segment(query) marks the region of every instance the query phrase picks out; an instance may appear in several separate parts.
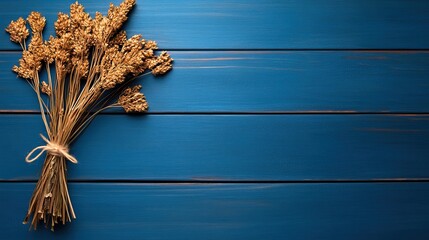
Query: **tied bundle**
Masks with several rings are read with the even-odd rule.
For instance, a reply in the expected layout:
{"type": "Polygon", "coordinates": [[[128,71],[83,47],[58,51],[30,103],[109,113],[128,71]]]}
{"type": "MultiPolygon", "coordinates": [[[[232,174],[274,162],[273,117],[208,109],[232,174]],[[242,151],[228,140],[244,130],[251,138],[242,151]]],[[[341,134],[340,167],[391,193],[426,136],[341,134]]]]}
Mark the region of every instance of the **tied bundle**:
{"type": "Polygon", "coordinates": [[[111,5],[106,16],[97,11],[94,18],[84,11],[84,7],[77,2],[70,6],[70,14],[59,13],[55,25],[56,37],[51,36],[45,41],[42,34],[47,20],[38,12],[31,12],[27,19],[20,18],[10,23],[6,30],[10,35],[11,41],[18,43],[22,49],[22,57],[19,61],[19,66],[13,66],[12,70],[28,82],[36,94],[47,136],[40,135],[46,144],[34,148],[26,157],[26,162],[34,162],[46,153],[41,175],[31,198],[27,214],[23,223],[27,223],[31,218],[31,225],[35,230],[40,220],[53,230],[56,224],[70,221],[76,217],[67,188],[67,162],[77,163],[77,159],[69,153],[69,147],[94,118],[99,113],[110,108],[122,108],[127,112],[145,112],[148,108],[145,96],[140,92],[141,86],[128,86],[131,81],[146,74],[161,75],[172,69],[172,60],[166,51],[156,55],[157,44],[153,41],[148,41],[137,35],[127,38],[126,31],[120,30],[134,4],[135,0],[125,0],[118,6],[111,5]],[[41,69],[46,69],[46,78],[41,81],[41,69]],[[30,34],[27,23],[31,30],[31,38],[27,47],[26,40],[30,34]]]}

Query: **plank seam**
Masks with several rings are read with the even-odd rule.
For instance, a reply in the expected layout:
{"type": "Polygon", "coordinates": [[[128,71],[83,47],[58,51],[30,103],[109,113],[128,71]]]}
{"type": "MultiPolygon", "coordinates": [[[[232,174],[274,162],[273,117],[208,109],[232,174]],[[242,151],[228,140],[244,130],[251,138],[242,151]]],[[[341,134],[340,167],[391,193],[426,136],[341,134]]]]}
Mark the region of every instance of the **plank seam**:
{"type": "MultiPolygon", "coordinates": [[[[370,111],[366,112],[364,111],[360,112],[356,111],[324,111],[319,111],[244,111],[238,112],[220,111],[206,112],[198,111],[192,112],[168,111],[158,112],[136,113],[114,112],[103,112],[98,115],[405,115],[417,115],[424,116],[429,115],[429,112],[410,112],[394,111],[390,112],[380,111],[370,111]]],[[[0,115],[39,115],[41,112],[30,110],[0,110],[0,115]]]]}
{"type": "MultiPolygon", "coordinates": [[[[206,180],[202,179],[196,180],[144,180],[122,179],[69,179],[68,182],[71,183],[144,183],[165,184],[169,184],[173,183],[178,184],[244,184],[313,184],[318,183],[322,184],[341,183],[398,183],[429,182],[429,178],[388,178],[384,179],[338,179],[316,180],[206,180]]],[[[35,183],[38,181],[34,179],[11,180],[2,179],[0,183],[35,183]]]]}
{"type": "MultiPolygon", "coordinates": [[[[293,51],[300,52],[312,52],[310,51],[319,52],[359,52],[363,51],[374,52],[398,52],[398,53],[406,51],[411,51],[420,52],[429,51],[429,48],[392,48],[394,49],[388,48],[344,48],[340,49],[334,48],[213,48],[189,49],[185,48],[181,49],[169,48],[162,48],[162,51],[189,51],[200,52],[204,51],[211,52],[217,52],[222,51],[226,52],[247,51],[253,51],[257,52],[262,51],[273,51],[275,52],[280,51],[295,52],[293,51]]],[[[0,49],[0,53],[19,53],[23,51],[19,49],[0,49]]]]}

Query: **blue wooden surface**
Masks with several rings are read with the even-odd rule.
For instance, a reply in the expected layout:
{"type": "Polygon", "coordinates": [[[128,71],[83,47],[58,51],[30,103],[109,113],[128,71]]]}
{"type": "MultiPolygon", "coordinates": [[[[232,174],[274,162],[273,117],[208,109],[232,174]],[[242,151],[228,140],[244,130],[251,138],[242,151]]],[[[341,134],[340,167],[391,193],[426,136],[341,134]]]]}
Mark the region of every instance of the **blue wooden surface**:
{"type": "MultiPolygon", "coordinates": [[[[429,178],[428,158],[429,154],[429,116],[373,115],[206,115],[181,115],[160,115],[138,116],[109,115],[101,116],[96,120],[72,148],[72,153],[80,160],[78,165],[69,167],[70,178],[79,180],[96,179],[169,180],[219,180],[223,181],[236,180],[332,180],[351,179],[355,180],[370,179],[429,178]]],[[[0,141],[3,159],[0,170],[0,179],[28,180],[36,179],[43,160],[36,164],[27,164],[22,160],[31,149],[44,143],[38,135],[43,129],[39,115],[13,115],[3,115],[0,119],[0,133],[5,139],[14,139],[14,141],[0,141]]]]}
{"type": "MultiPolygon", "coordinates": [[[[425,0],[404,1],[400,0],[286,0],[208,0],[204,1],[194,0],[140,0],[127,25],[130,34],[143,33],[147,38],[157,40],[163,48],[174,49],[246,49],[250,48],[257,49],[299,48],[312,49],[334,48],[339,49],[348,48],[395,49],[429,49],[429,34],[427,30],[429,23],[429,2],[425,0]]],[[[0,1],[0,26],[6,26],[10,20],[26,15],[31,11],[38,10],[46,16],[50,24],[47,34],[53,34],[53,23],[58,11],[67,12],[70,1],[39,1],[15,0],[13,1],[0,1]]],[[[107,11],[109,1],[81,0],[88,12],[107,11]]],[[[7,33],[0,31],[0,50],[17,49],[17,46],[9,42],[7,33]]],[[[110,2],[119,3],[121,0],[113,0],[110,2]]]]}
{"type": "Polygon", "coordinates": [[[90,184],[84,183],[70,184],[70,189],[78,217],[76,221],[52,233],[48,231],[29,232],[26,225],[15,223],[22,221],[22,216],[17,213],[26,211],[28,192],[32,191],[34,184],[20,184],[0,183],[0,204],[6,207],[1,211],[3,220],[0,229],[3,239],[49,239],[54,236],[63,239],[179,239],[187,240],[214,239],[260,239],[281,240],[285,239],[356,240],[404,239],[425,240],[429,238],[427,223],[429,212],[429,183],[390,183],[316,184],[90,184]]]}
{"type": "MultiPolygon", "coordinates": [[[[158,79],[148,76],[142,79],[143,90],[148,99],[151,112],[225,112],[312,111],[402,112],[429,112],[429,51],[392,52],[336,51],[219,51],[172,51],[171,55],[175,58],[174,70],[165,77],[158,79]]],[[[34,94],[25,81],[18,79],[10,68],[19,61],[19,53],[0,53],[0,79],[2,83],[0,89],[0,110],[34,110],[38,109],[34,94]]]]}
{"type": "MultiPolygon", "coordinates": [[[[77,166],[69,166],[70,188],[78,220],[52,233],[46,230],[31,232],[21,222],[42,163],[26,164],[23,159],[28,151],[42,143],[38,135],[43,130],[34,95],[25,81],[16,78],[10,69],[19,57],[18,47],[8,40],[6,32],[0,31],[0,197],[3,209],[0,220],[0,239],[46,239],[56,236],[67,239],[334,239],[429,239],[429,1],[373,0],[277,0],[219,0],[199,1],[145,0],[138,2],[126,27],[130,34],[143,33],[144,37],[156,40],[162,49],[169,49],[176,62],[174,70],[162,79],[147,78],[141,81],[151,107],[148,116],[126,116],[119,112],[99,116],[73,147],[72,152],[80,161],[77,166]]],[[[37,9],[48,18],[48,28],[44,35],[52,34],[52,25],[58,11],[67,12],[72,1],[18,1],[0,1],[0,25],[3,29],[11,20],[37,9]]],[[[90,12],[107,10],[108,2],[92,0],[82,1],[90,12]]]]}

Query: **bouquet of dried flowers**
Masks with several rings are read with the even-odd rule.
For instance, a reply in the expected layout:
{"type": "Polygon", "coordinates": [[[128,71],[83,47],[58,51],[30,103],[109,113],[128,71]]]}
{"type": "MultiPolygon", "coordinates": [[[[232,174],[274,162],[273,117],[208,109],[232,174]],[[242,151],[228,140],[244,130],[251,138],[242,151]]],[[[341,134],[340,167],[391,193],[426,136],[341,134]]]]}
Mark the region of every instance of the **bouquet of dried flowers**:
{"type": "Polygon", "coordinates": [[[42,221],[53,230],[55,225],[61,222],[64,224],[72,219],[76,218],[68,191],[66,171],[67,162],[77,163],[76,158],[69,153],[69,147],[100,111],[121,106],[126,112],[145,112],[148,108],[145,96],[140,91],[141,85],[129,87],[128,83],[140,76],[148,74],[159,75],[164,74],[172,68],[172,60],[166,51],[156,55],[157,44],[153,41],[147,41],[138,35],[127,38],[125,31],[121,31],[121,27],[127,19],[127,15],[135,4],[135,0],[125,0],[118,7],[111,4],[106,17],[97,11],[94,18],[84,11],[84,7],[77,2],[70,6],[70,14],[59,13],[55,25],[56,37],[51,36],[44,42],[42,32],[47,21],[39,12],[31,12],[26,21],[22,18],[11,22],[6,29],[12,41],[20,44],[22,48],[22,57],[19,61],[19,66],[13,66],[12,70],[29,83],[36,93],[47,137],[40,135],[47,145],[35,147],[26,157],[26,162],[33,162],[46,152],[42,172],[32,196],[24,223],[32,217],[31,225],[36,230],[38,222],[42,221]],[[42,68],[46,69],[46,81],[40,81],[42,68]],[[31,29],[31,39],[27,47],[26,40],[30,34],[27,26],[27,21],[31,29]]]}

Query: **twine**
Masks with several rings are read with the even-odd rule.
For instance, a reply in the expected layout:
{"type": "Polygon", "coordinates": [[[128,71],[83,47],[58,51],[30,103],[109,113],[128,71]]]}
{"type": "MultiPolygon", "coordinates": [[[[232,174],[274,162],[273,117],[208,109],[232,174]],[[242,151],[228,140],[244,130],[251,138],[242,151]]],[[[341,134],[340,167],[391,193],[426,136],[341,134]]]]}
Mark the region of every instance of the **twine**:
{"type": "Polygon", "coordinates": [[[26,156],[25,161],[29,163],[33,162],[39,158],[45,151],[53,155],[63,157],[75,164],[78,162],[76,158],[69,154],[69,150],[68,147],[50,141],[45,137],[41,134],[40,133],[41,138],[48,144],[36,147],[26,156]],[[32,158],[31,157],[35,152],[40,151],[37,155],[32,158]]]}

